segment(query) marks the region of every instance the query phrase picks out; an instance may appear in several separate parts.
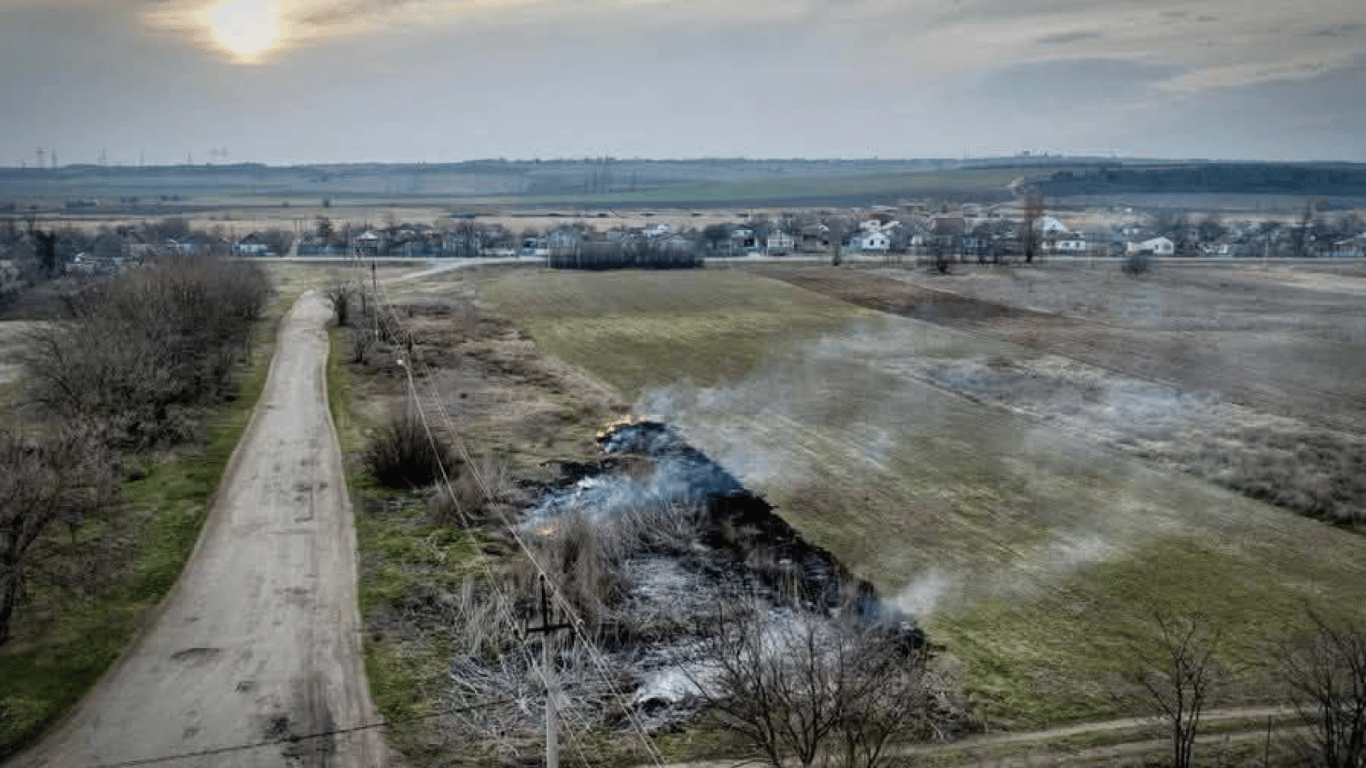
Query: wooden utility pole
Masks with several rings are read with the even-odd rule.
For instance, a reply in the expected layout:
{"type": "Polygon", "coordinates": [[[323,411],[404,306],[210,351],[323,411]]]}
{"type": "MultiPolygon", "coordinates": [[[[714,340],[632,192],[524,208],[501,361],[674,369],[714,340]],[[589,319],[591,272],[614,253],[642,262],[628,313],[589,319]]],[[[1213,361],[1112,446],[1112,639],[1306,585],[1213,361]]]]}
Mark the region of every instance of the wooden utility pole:
{"type": "Polygon", "coordinates": [[[540,574],[540,610],[541,626],[527,629],[528,634],[537,633],[542,634],[542,670],[546,685],[546,768],[559,768],[558,751],[557,713],[555,699],[554,673],[551,650],[552,633],[571,628],[568,623],[550,624],[551,613],[547,596],[544,574],[540,574]]]}

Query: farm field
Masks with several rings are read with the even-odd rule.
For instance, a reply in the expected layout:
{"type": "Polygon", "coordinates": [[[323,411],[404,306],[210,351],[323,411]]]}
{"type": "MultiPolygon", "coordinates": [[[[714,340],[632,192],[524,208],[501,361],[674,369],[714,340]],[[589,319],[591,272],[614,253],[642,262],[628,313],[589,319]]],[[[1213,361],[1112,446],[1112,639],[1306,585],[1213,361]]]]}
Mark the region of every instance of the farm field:
{"type": "Polygon", "coordinates": [[[1269,668],[1277,645],[1300,627],[1305,603],[1334,614],[1362,610],[1356,585],[1366,581],[1366,539],[1132,458],[1039,418],[963,398],[921,378],[927,364],[993,359],[1031,363],[1049,354],[1006,340],[867,309],[736,269],[681,273],[511,273],[485,285],[481,299],[525,327],[541,349],[615,386],[642,413],[656,413],[681,426],[687,437],[773,502],[789,521],[922,620],[934,639],[961,662],[966,687],[993,726],[1022,727],[1132,713],[1112,695],[1131,646],[1152,641],[1152,609],[1204,610],[1221,623],[1227,639],[1222,659],[1238,670],[1227,702],[1257,702],[1271,697],[1269,668]]]}
{"type": "Polygon", "coordinates": [[[1112,269],[1052,265],[1028,269],[964,269],[961,274],[935,278],[900,270],[770,270],[764,273],[818,292],[891,313],[911,316],[1072,358],[1127,375],[1167,383],[1188,391],[1216,391],[1236,403],[1338,429],[1366,435],[1366,316],[1360,309],[1366,283],[1362,276],[1292,268],[1170,267],[1135,281],[1112,269]]]}

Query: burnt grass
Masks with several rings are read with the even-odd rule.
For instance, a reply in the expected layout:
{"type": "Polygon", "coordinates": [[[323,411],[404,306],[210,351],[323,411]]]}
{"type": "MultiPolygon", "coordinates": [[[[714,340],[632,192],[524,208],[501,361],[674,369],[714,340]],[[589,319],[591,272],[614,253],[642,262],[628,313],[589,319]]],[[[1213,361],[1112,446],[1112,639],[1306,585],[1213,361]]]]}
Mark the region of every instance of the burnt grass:
{"type": "Polygon", "coordinates": [[[740,568],[745,568],[773,595],[786,595],[810,610],[847,609],[866,620],[904,625],[918,646],[924,642],[923,632],[913,627],[913,619],[884,604],[871,582],[855,576],[827,550],[808,542],[765,501],[701,451],[689,445],[675,428],[658,421],[642,421],[615,427],[598,439],[608,459],[592,464],[566,465],[566,478],[579,485],[585,478],[620,478],[623,464],[616,456],[631,455],[648,457],[654,464],[653,472],[668,475],[664,484],[672,493],[690,498],[704,512],[698,522],[698,543],[740,568]]]}

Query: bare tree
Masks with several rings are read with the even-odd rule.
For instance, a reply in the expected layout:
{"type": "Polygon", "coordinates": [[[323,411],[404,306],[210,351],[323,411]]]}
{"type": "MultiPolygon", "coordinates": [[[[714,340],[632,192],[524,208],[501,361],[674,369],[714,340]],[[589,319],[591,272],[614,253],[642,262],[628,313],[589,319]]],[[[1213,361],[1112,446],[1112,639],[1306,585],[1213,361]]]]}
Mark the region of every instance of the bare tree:
{"type": "Polygon", "coordinates": [[[1316,208],[1314,200],[1308,199],[1306,203],[1299,222],[1292,234],[1293,254],[1295,258],[1303,258],[1309,255],[1309,251],[1311,228],[1316,208]]]}
{"type": "Polygon", "coordinates": [[[1172,736],[1172,768],[1189,768],[1202,714],[1220,677],[1213,656],[1219,644],[1220,634],[1206,615],[1199,613],[1177,616],[1158,610],[1151,616],[1159,634],[1156,650],[1135,648],[1136,664],[1130,674],[1139,691],[1139,696],[1168,727],[1172,736]]]}
{"type": "Polygon", "coordinates": [[[1024,203],[1023,220],[1020,233],[1021,241],[1021,251],[1026,263],[1032,263],[1039,250],[1041,235],[1039,223],[1045,212],[1045,199],[1041,190],[1032,188],[1026,194],[1024,203]]]}
{"type": "Polygon", "coordinates": [[[39,543],[54,525],[78,526],[86,515],[104,506],[112,497],[115,486],[106,461],[99,452],[99,441],[64,426],[51,436],[26,438],[7,429],[0,429],[0,646],[11,638],[11,625],[15,609],[25,594],[26,578],[33,566],[39,543]]]}
{"type": "Polygon", "coordinates": [[[938,712],[924,648],[908,645],[892,632],[851,619],[830,619],[797,611],[772,618],[765,606],[757,604],[722,613],[707,630],[704,659],[687,673],[716,719],[752,749],[750,757],[777,768],[790,758],[807,768],[816,764],[852,768],[877,768],[889,758],[887,747],[893,738],[918,739],[933,733],[938,712]]]}
{"type": "Polygon", "coordinates": [[[1282,669],[1289,689],[1289,697],[1307,729],[1306,744],[1313,764],[1334,768],[1361,768],[1366,765],[1366,631],[1349,623],[1332,622],[1312,610],[1309,615],[1314,625],[1311,636],[1297,647],[1289,648],[1283,655],[1282,669]]]}
{"type": "Polygon", "coordinates": [[[327,289],[326,296],[331,303],[338,327],[346,327],[350,321],[350,310],[353,298],[357,293],[355,285],[348,281],[338,281],[327,289]]]}

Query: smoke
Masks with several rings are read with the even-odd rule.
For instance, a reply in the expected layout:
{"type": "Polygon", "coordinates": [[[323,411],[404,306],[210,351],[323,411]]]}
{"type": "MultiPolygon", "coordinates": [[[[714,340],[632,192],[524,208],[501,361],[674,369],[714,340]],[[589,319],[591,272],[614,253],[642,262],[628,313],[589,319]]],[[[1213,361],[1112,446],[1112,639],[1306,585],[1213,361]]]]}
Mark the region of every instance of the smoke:
{"type": "Polygon", "coordinates": [[[1120,434],[1179,424],[1209,405],[1209,396],[1184,394],[1170,387],[1127,379],[1062,358],[1031,356],[1017,347],[922,323],[892,318],[885,322],[861,321],[773,360],[749,378],[709,387],[677,384],[644,392],[635,403],[636,413],[655,415],[681,427],[695,443],[747,485],[780,500],[796,488],[815,488],[818,493],[837,480],[863,492],[831,491],[823,513],[860,516],[869,495],[891,498],[877,514],[920,515],[931,543],[919,549],[915,531],[903,535],[906,551],[897,551],[895,537],[861,545],[877,563],[891,560],[912,575],[888,602],[912,616],[967,608],[980,599],[1035,596],[1074,574],[1125,558],[1131,550],[1177,526],[1174,515],[1151,503],[1152,471],[1098,446],[1120,434]],[[961,516],[992,514],[990,535],[974,545],[961,539],[980,524],[961,516]],[[933,541],[936,536],[957,536],[958,542],[933,541]]]}

